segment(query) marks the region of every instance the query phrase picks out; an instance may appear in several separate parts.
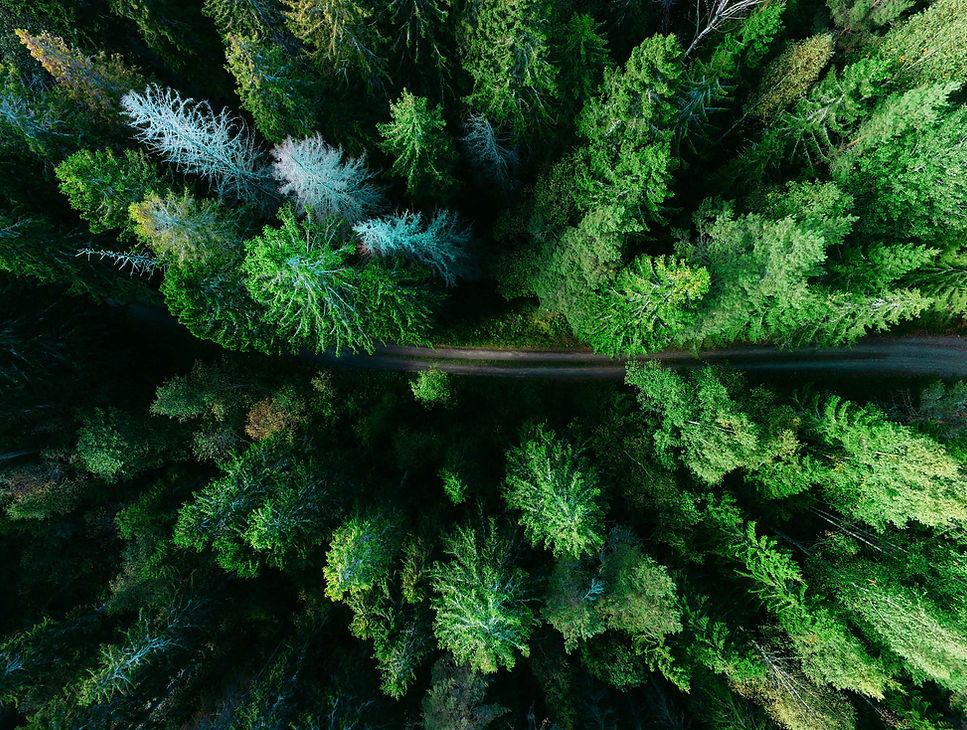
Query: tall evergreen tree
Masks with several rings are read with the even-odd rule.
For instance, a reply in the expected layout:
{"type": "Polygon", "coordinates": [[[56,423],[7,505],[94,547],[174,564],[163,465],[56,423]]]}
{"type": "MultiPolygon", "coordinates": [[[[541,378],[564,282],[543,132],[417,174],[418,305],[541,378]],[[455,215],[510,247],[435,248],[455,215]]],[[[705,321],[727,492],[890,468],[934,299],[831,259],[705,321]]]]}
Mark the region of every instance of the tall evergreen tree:
{"type": "Polygon", "coordinates": [[[513,543],[501,535],[493,518],[489,518],[478,526],[457,526],[452,534],[444,540],[445,550],[451,559],[434,565],[431,579],[435,594],[432,601],[435,610],[434,631],[441,647],[452,652],[458,663],[468,663],[476,672],[493,673],[500,667],[512,668],[516,662],[515,650],[525,657],[529,655],[528,641],[533,625],[533,612],[526,602],[526,572],[513,564],[513,543]]]}
{"type": "Polygon", "coordinates": [[[351,225],[377,213],[383,204],[381,188],[371,180],[375,175],[365,167],[365,158],[345,158],[342,149],[330,147],[319,134],[300,141],[287,138],[285,142],[273,149],[274,164],[273,173],[281,184],[280,191],[294,198],[299,205],[310,208],[319,217],[338,216],[351,225]]]}
{"type": "Polygon", "coordinates": [[[582,162],[587,166],[576,169],[582,210],[608,205],[626,208],[641,225],[661,217],[661,205],[667,197],[675,162],[670,153],[676,110],[674,100],[682,67],[679,61],[681,51],[674,36],[653,36],[636,47],[622,69],[607,71],[598,94],[585,105],[577,126],[578,133],[586,142],[582,162]]]}
{"type": "Polygon", "coordinates": [[[504,493],[510,507],[521,512],[520,522],[530,543],[551,549],[555,557],[566,556],[574,560],[593,553],[604,543],[603,512],[599,499],[601,491],[597,483],[598,477],[585,461],[581,451],[540,425],[525,435],[523,444],[507,453],[508,465],[504,493]]]}
{"type": "Polygon", "coordinates": [[[466,278],[474,273],[474,263],[471,258],[471,234],[452,211],[444,210],[437,213],[424,225],[422,215],[406,212],[402,214],[367,220],[352,227],[366,250],[380,256],[402,255],[425,264],[449,285],[454,285],[458,279],[466,278]]]}
{"type": "Polygon", "coordinates": [[[530,137],[552,121],[553,106],[559,94],[556,82],[557,68],[552,64],[549,41],[554,15],[552,6],[544,0],[498,0],[475,6],[465,19],[463,28],[464,46],[463,66],[474,82],[473,90],[465,101],[496,124],[508,123],[518,139],[530,137]]]}
{"type": "Polygon", "coordinates": [[[452,140],[445,132],[441,105],[429,109],[427,99],[415,96],[404,89],[399,99],[390,105],[391,122],[377,126],[383,139],[381,146],[390,155],[394,157],[393,172],[405,179],[408,192],[415,197],[438,197],[454,184],[453,169],[457,156],[452,140]]]}
{"type": "Polygon", "coordinates": [[[142,92],[128,92],[120,102],[131,123],[137,130],[136,137],[155,152],[184,171],[207,178],[219,194],[263,204],[275,199],[274,185],[254,140],[241,121],[224,109],[216,114],[207,103],[184,98],[173,89],[150,85],[142,92]]]}

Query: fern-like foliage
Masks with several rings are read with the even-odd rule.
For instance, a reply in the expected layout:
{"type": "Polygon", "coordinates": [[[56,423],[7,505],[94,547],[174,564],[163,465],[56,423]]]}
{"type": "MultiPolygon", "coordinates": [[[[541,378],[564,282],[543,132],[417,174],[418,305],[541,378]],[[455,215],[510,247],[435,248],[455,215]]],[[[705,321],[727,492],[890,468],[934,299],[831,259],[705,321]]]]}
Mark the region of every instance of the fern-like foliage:
{"type": "Polygon", "coordinates": [[[296,142],[291,137],[271,151],[275,160],[273,171],[280,184],[281,192],[292,197],[300,207],[309,207],[320,219],[330,216],[341,217],[351,225],[376,214],[383,205],[383,190],[373,182],[374,173],[367,169],[364,156],[357,158],[345,157],[341,148],[329,146],[320,134],[304,139],[296,142]]]}
{"type": "Polygon", "coordinates": [[[277,197],[271,178],[253,138],[240,119],[223,109],[216,114],[207,102],[184,98],[175,90],[152,84],[142,92],[129,92],[121,100],[122,107],[132,126],[137,129],[136,138],[151,150],[186,172],[206,177],[219,195],[263,204],[277,197]]]}
{"type": "Polygon", "coordinates": [[[367,220],[353,227],[367,251],[382,256],[401,254],[421,262],[430,268],[450,286],[454,285],[457,279],[473,273],[469,250],[472,240],[469,229],[461,224],[455,213],[447,210],[436,213],[424,226],[422,214],[407,212],[401,214],[367,220]]]}

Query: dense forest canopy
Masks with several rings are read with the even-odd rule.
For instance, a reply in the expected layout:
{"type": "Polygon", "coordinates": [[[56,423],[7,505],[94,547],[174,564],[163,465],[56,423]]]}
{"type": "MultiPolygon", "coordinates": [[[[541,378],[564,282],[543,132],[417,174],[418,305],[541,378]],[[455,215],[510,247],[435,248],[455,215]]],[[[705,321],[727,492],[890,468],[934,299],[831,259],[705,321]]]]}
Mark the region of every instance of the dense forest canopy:
{"type": "Polygon", "coordinates": [[[757,382],[721,366],[677,371],[632,358],[657,351],[767,342],[785,348],[848,345],[873,332],[956,332],[967,313],[967,12],[964,0],[586,0],[203,0],[0,0],[0,680],[0,727],[73,730],[628,728],[957,730],[967,721],[967,382],[757,382]],[[458,377],[431,368],[413,376],[321,368],[311,354],[370,352],[387,345],[557,346],[631,358],[622,383],[458,377]]]}

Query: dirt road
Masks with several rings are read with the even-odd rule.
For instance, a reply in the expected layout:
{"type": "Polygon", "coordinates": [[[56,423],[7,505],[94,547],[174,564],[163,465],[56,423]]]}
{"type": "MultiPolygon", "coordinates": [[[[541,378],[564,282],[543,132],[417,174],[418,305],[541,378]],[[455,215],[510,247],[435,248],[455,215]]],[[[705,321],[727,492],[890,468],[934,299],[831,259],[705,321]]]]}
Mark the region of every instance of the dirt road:
{"type": "MultiPolygon", "coordinates": [[[[675,368],[695,368],[707,363],[726,363],[739,370],[819,374],[823,373],[967,377],[967,338],[956,336],[912,336],[896,338],[869,338],[849,347],[783,351],[771,346],[747,346],[700,351],[696,356],[689,352],[667,351],[637,358],[641,360],[655,359],[675,368]]],[[[453,374],[514,377],[593,378],[623,378],[625,362],[584,351],[505,350],[443,347],[436,348],[389,346],[377,349],[372,355],[303,354],[306,358],[328,365],[389,371],[415,372],[433,367],[453,374]]]]}

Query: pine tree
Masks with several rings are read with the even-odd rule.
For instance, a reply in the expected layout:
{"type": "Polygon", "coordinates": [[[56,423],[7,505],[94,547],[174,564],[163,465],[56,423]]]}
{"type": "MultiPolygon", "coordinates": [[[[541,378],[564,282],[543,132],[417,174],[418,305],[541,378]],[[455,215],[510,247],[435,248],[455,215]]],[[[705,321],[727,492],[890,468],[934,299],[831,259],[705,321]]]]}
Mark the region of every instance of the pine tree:
{"type": "Polygon", "coordinates": [[[482,114],[470,114],[464,124],[464,135],[458,140],[471,167],[477,175],[495,184],[499,192],[508,192],[512,186],[518,160],[516,150],[510,145],[510,140],[501,135],[482,114]]]}
{"type": "Polygon", "coordinates": [[[273,172],[281,184],[281,192],[294,198],[299,206],[311,208],[317,217],[338,216],[351,225],[374,215],[383,205],[381,188],[372,181],[374,174],[365,167],[365,158],[347,158],[344,162],[342,149],[330,147],[319,134],[297,142],[288,137],[285,142],[273,149],[274,165],[273,172]]]}
{"type": "Polygon", "coordinates": [[[354,226],[354,230],[366,250],[381,257],[402,255],[425,264],[450,286],[454,286],[458,279],[469,277],[474,271],[470,248],[472,240],[469,229],[463,226],[453,211],[444,210],[435,214],[424,227],[422,214],[406,212],[402,214],[366,220],[354,226]]]}
{"type": "Polygon", "coordinates": [[[878,45],[879,56],[898,61],[902,73],[915,83],[940,83],[945,80],[956,81],[958,86],[967,81],[967,49],[961,41],[967,31],[967,25],[960,0],[938,0],[903,22],[896,22],[878,45]]]}
{"type": "Polygon", "coordinates": [[[580,190],[579,204],[585,212],[593,207],[614,206],[628,209],[640,225],[660,217],[661,205],[667,196],[675,161],[670,155],[676,111],[674,100],[682,67],[679,61],[681,51],[674,36],[653,36],[637,46],[622,69],[607,72],[598,95],[586,104],[578,121],[577,132],[586,142],[583,160],[587,166],[575,170],[580,190]]]}
{"type": "Polygon", "coordinates": [[[558,79],[559,88],[567,91],[562,95],[559,122],[570,127],[578,117],[581,106],[592,98],[601,81],[605,70],[612,67],[607,45],[607,38],[600,23],[596,22],[592,15],[585,13],[574,13],[566,24],[557,61],[561,69],[558,79]]]}
{"type": "Polygon", "coordinates": [[[458,663],[469,663],[471,670],[493,674],[501,666],[511,669],[516,662],[515,649],[525,657],[529,655],[527,643],[532,629],[533,613],[525,601],[527,574],[513,564],[512,542],[498,533],[495,519],[489,518],[478,527],[458,526],[444,541],[445,551],[452,559],[434,565],[430,578],[435,592],[432,603],[436,613],[434,631],[441,648],[451,651],[458,663]]]}
{"type": "Polygon", "coordinates": [[[377,86],[385,74],[385,60],[382,50],[383,41],[372,18],[373,10],[368,4],[354,0],[283,0],[289,28],[294,35],[312,48],[312,58],[317,68],[326,74],[336,76],[348,82],[350,72],[360,75],[369,86],[377,86]]]}
{"type": "Polygon", "coordinates": [[[63,39],[45,32],[34,36],[22,29],[17,29],[16,34],[34,57],[68,93],[73,100],[83,104],[110,122],[114,121],[120,112],[121,98],[133,88],[142,88],[146,82],[139,74],[126,66],[118,56],[108,57],[103,53],[96,57],[88,57],[77,49],[69,46],[63,39]]]}
{"type": "Polygon", "coordinates": [[[87,146],[102,144],[102,130],[95,130],[89,111],[70,99],[67,91],[59,87],[48,89],[42,81],[24,77],[12,71],[3,78],[0,99],[0,149],[6,148],[20,157],[26,152],[39,157],[49,163],[56,164],[72,153],[87,146]]]}
{"type": "Polygon", "coordinates": [[[526,433],[522,444],[507,453],[507,472],[504,494],[510,508],[522,511],[520,520],[527,538],[533,546],[541,544],[552,551],[555,557],[565,556],[574,559],[594,553],[604,543],[603,510],[598,499],[601,493],[596,474],[585,461],[581,451],[541,425],[526,433]]]}
{"type": "Polygon", "coordinates": [[[426,88],[442,95],[451,72],[450,68],[452,52],[447,46],[449,10],[450,0],[391,0],[389,14],[392,27],[395,32],[393,50],[408,61],[416,73],[422,75],[432,66],[434,70],[434,78],[426,80],[426,88]]]}
{"type": "Polygon", "coordinates": [[[899,584],[887,568],[861,559],[840,566],[835,574],[835,584],[841,601],[859,620],[860,625],[873,641],[885,645],[904,660],[907,669],[918,682],[929,679],[954,692],[961,692],[967,685],[967,630],[962,617],[943,610],[918,590],[912,590],[899,584]]]}
{"type": "Polygon", "coordinates": [[[68,198],[72,207],[86,220],[92,233],[99,233],[113,229],[120,229],[122,238],[133,237],[135,228],[129,216],[129,206],[142,202],[150,193],[163,194],[171,185],[171,178],[160,171],[141,150],[125,150],[123,157],[116,156],[112,149],[96,151],[84,150],[72,155],[55,168],[61,190],[68,198]]]}
{"type": "Polygon", "coordinates": [[[376,125],[383,139],[381,146],[385,152],[395,158],[392,169],[394,173],[405,179],[408,192],[415,197],[435,198],[445,193],[455,182],[452,174],[456,158],[456,152],[451,138],[446,134],[441,104],[429,109],[427,98],[414,96],[404,88],[400,98],[390,104],[391,123],[376,125]]]}
{"type": "Polygon", "coordinates": [[[184,267],[193,266],[216,270],[237,264],[241,257],[241,223],[236,213],[215,200],[198,199],[186,192],[179,195],[170,192],[163,197],[153,190],[142,199],[131,204],[128,209],[131,227],[141,243],[156,255],[160,261],[170,266],[184,267]]]}
{"type": "Polygon", "coordinates": [[[651,361],[629,365],[625,381],[638,389],[638,397],[645,411],[654,413],[660,420],[654,435],[656,453],[666,466],[674,469],[677,458],[696,476],[708,484],[718,484],[729,471],[751,464],[760,455],[759,428],[739,407],[711,368],[705,368],[685,378],[651,361]]]}
{"type": "Polygon", "coordinates": [[[150,85],[142,92],[129,92],[122,99],[121,104],[131,123],[137,130],[136,137],[153,151],[184,171],[207,178],[219,194],[265,205],[275,199],[276,195],[267,169],[252,137],[241,121],[224,109],[216,114],[207,103],[183,98],[173,89],[150,85]]]}
{"type": "Polygon", "coordinates": [[[378,512],[363,516],[354,516],[344,521],[333,533],[323,572],[326,582],[326,594],[332,601],[346,601],[351,605],[363,595],[377,588],[388,579],[391,566],[399,549],[401,537],[398,523],[392,515],[378,512]]]}
{"type": "Polygon", "coordinates": [[[462,665],[456,664],[451,656],[443,656],[434,664],[431,676],[431,685],[422,703],[422,717],[424,730],[479,730],[509,712],[507,708],[495,703],[484,704],[490,679],[486,675],[476,671],[466,664],[462,665]]]}
{"type": "Polygon", "coordinates": [[[912,239],[932,246],[951,241],[967,228],[967,219],[961,214],[967,195],[967,141],[959,131],[967,122],[967,108],[953,108],[946,99],[958,85],[945,84],[923,87],[887,98],[859,127],[857,142],[837,156],[832,165],[833,178],[855,198],[862,215],[857,226],[859,233],[872,239],[891,240],[912,239]]]}
{"type": "Polygon", "coordinates": [[[309,135],[316,126],[312,89],[301,64],[287,57],[285,49],[275,43],[268,43],[258,35],[233,35],[227,37],[226,67],[236,80],[236,92],[243,108],[251,114],[256,128],[271,142],[281,145],[288,136],[303,137],[309,135]]]}
{"type": "Polygon", "coordinates": [[[749,111],[766,124],[784,109],[794,103],[805,94],[819,77],[833,55],[834,40],[831,34],[821,34],[790,44],[782,54],[766,67],[755,95],[749,106],[749,111]]]}
{"type": "Polygon", "coordinates": [[[280,212],[281,228],[266,227],[263,234],[246,242],[246,256],[242,270],[250,295],[265,307],[267,319],[274,324],[281,336],[296,345],[320,351],[332,346],[338,352],[346,348],[372,348],[372,336],[367,333],[364,320],[366,313],[359,298],[360,272],[349,262],[355,248],[343,239],[337,222],[329,218],[318,220],[311,217],[297,223],[292,207],[284,207],[280,212]]]}
{"type": "Polygon", "coordinates": [[[180,508],[174,536],[175,544],[201,551],[212,547],[220,567],[246,578],[257,575],[265,562],[280,569],[295,569],[323,541],[329,488],[334,480],[311,461],[299,457],[283,437],[275,436],[253,444],[239,455],[233,455],[221,465],[224,475],[210,483],[180,508]]]}
{"type": "Polygon", "coordinates": [[[643,552],[637,540],[630,531],[620,528],[613,528],[601,560],[600,578],[605,588],[595,602],[595,609],[602,616],[607,628],[624,632],[631,637],[634,648],[639,651],[655,647],[666,635],[679,632],[682,628],[675,584],[665,568],[643,552]]]}
{"type": "Polygon", "coordinates": [[[284,20],[282,9],[277,0],[203,0],[202,13],[212,19],[221,34],[225,37],[236,35],[253,37],[267,32],[277,43],[284,38],[283,26],[284,20]]]}
{"type": "Polygon", "coordinates": [[[881,530],[888,522],[902,528],[910,520],[938,527],[967,516],[967,494],[959,465],[937,442],[890,421],[872,406],[858,407],[835,396],[824,399],[815,396],[804,403],[801,411],[811,430],[823,445],[818,449],[823,467],[815,469],[814,478],[821,485],[830,502],[840,510],[881,530]]]}
{"type": "Polygon", "coordinates": [[[549,42],[552,7],[544,0],[498,0],[477,5],[464,21],[463,34],[465,40],[463,66],[474,82],[473,90],[465,101],[496,124],[509,123],[517,140],[532,137],[552,121],[553,107],[559,94],[556,82],[557,68],[551,63],[549,42]]]}
{"type": "Polygon", "coordinates": [[[597,351],[613,355],[631,355],[657,351],[680,339],[697,322],[699,304],[708,291],[710,278],[704,267],[690,267],[670,257],[661,256],[653,258],[643,254],[621,270],[613,281],[593,303],[587,303],[587,322],[576,326],[577,333],[597,351]]]}

